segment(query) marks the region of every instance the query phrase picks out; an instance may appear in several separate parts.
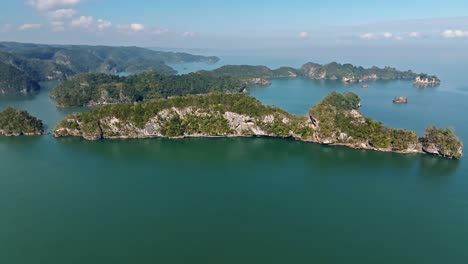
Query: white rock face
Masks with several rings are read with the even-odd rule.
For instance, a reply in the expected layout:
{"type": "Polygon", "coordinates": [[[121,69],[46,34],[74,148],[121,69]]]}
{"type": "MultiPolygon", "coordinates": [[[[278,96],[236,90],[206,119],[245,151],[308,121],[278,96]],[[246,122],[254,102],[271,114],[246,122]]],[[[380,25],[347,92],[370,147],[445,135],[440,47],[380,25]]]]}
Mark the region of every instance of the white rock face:
{"type": "MultiPolygon", "coordinates": [[[[223,116],[228,122],[231,130],[235,131],[238,135],[245,134],[250,134],[252,135],[263,136],[268,134],[260,128],[256,125],[253,118],[245,115],[241,115],[237,113],[231,112],[225,112],[223,116]]],[[[271,118],[265,117],[266,119],[270,119],[271,118]]]]}

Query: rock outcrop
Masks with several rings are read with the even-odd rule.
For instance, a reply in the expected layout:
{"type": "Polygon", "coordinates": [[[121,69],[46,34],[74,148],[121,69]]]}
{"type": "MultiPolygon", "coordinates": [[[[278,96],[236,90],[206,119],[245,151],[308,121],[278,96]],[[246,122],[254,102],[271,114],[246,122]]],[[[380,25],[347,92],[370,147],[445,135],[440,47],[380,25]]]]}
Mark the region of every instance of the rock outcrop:
{"type": "Polygon", "coordinates": [[[401,97],[397,97],[393,99],[393,103],[398,104],[404,104],[408,103],[408,98],[403,96],[399,96],[401,97]]]}
{"type": "Polygon", "coordinates": [[[435,86],[440,85],[441,81],[435,76],[431,76],[423,74],[416,77],[413,83],[416,85],[421,86],[435,86]]]}
{"type": "Polygon", "coordinates": [[[254,85],[263,86],[267,86],[271,85],[271,81],[265,78],[250,78],[243,81],[248,85],[254,85]]]}

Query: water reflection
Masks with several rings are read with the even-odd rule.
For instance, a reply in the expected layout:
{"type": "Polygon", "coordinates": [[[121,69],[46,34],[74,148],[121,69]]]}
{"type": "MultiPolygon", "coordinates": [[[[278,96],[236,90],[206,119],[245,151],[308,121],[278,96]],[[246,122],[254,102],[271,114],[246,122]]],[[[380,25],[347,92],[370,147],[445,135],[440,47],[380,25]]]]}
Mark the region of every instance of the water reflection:
{"type": "Polygon", "coordinates": [[[197,166],[201,164],[206,164],[210,166],[253,166],[292,166],[297,166],[324,175],[371,173],[381,172],[405,175],[426,175],[449,176],[456,174],[459,166],[459,162],[451,160],[419,154],[406,154],[388,153],[349,149],[344,147],[332,146],[325,146],[317,144],[300,142],[288,139],[254,138],[219,138],[211,139],[195,138],[179,140],[161,139],[119,140],[106,140],[93,142],[72,138],[66,138],[56,141],[65,151],[72,153],[79,150],[87,156],[94,155],[119,162],[129,161],[154,162],[166,164],[177,164],[177,166],[197,166]]]}

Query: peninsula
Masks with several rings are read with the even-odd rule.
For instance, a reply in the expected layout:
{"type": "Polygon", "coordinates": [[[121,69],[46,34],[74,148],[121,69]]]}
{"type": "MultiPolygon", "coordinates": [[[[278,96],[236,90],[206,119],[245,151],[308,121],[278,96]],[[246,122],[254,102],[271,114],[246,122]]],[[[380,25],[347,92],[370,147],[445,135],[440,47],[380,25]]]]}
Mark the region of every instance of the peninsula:
{"type": "Polygon", "coordinates": [[[42,121],[30,115],[28,112],[17,109],[13,107],[7,107],[4,111],[0,112],[0,136],[16,136],[25,135],[29,136],[34,135],[40,135],[44,134],[44,127],[42,121]]]}
{"type": "Polygon", "coordinates": [[[154,51],[149,49],[134,47],[85,46],[73,45],[53,45],[31,44],[11,42],[0,42],[0,94],[30,93],[39,90],[39,82],[53,80],[64,80],[81,73],[98,73],[117,74],[122,73],[131,74],[149,71],[155,71],[162,74],[176,74],[177,72],[167,64],[196,62],[215,63],[219,61],[219,57],[194,55],[185,53],[154,51]]]}
{"type": "Polygon", "coordinates": [[[431,76],[422,73],[418,74],[411,71],[400,71],[395,68],[389,67],[381,68],[377,67],[365,68],[349,64],[342,64],[335,62],[323,65],[310,62],[297,69],[290,67],[283,67],[276,69],[271,69],[265,66],[235,65],[229,65],[210,71],[199,71],[202,73],[211,74],[215,76],[232,76],[241,79],[247,84],[270,85],[271,79],[304,77],[315,80],[338,80],[347,83],[362,82],[374,80],[410,80],[419,85],[424,85],[429,81],[435,85],[441,81],[435,76],[431,76]]]}
{"type": "Polygon", "coordinates": [[[205,94],[211,92],[215,92],[236,93],[245,90],[245,85],[239,80],[229,76],[223,76],[217,77],[205,74],[194,73],[183,75],[170,75],[160,74],[156,72],[147,72],[145,73],[123,77],[114,75],[100,74],[81,74],[63,82],[50,92],[50,96],[56,100],[58,106],[62,107],[75,106],[91,106],[121,103],[133,103],[152,99],[194,94],[205,94]]]}
{"type": "Polygon", "coordinates": [[[69,115],[57,125],[54,131],[54,137],[81,137],[89,140],[135,138],[149,138],[162,137],[173,138],[196,137],[250,137],[254,136],[288,138],[309,142],[332,145],[340,145],[360,149],[404,153],[427,153],[455,159],[462,157],[462,143],[451,130],[430,127],[422,138],[418,138],[415,132],[385,127],[382,123],[363,116],[359,111],[360,98],[354,93],[341,94],[333,92],[312,108],[308,116],[300,116],[291,114],[274,106],[263,105],[257,100],[243,94],[231,94],[213,93],[206,95],[196,95],[159,99],[137,104],[121,104],[99,107],[89,112],[69,115]]]}

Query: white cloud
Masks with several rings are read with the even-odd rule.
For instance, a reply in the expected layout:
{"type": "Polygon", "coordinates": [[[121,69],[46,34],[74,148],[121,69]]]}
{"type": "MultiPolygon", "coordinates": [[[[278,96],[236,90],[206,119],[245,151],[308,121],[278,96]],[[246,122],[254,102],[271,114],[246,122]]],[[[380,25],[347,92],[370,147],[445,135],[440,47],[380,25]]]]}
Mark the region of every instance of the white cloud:
{"type": "Polygon", "coordinates": [[[13,26],[10,24],[5,24],[0,28],[0,32],[8,32],[12,30],[13,26]]]}
{"type": "Polygon", "coordinates": [[[132,31],[137,32],[144,30],[144,28],[145,28],[143,24],[137,23],[133,23],[129,25],[129,27],[132,31]]]}
{"type": "Polygon", "coordinates": [[[145,28],[146,27],[142,24],[138,23],[130,23],[132,24],[124,25],[118,25],[117,28],[118,29],[122,31],[139,32],[143,31],[145,28]]]}
{"type": "Polygon", "coordinates": [[[373,33],[366,33],[362,35],[361,36],[362,39],[371,40],[375,40],[379,38],[377,34],[373,33]]]}
{"type": "Polygon", "coordinates": [[[38,29],[42,27],[42,25],[40,24],[24,24],[20,26],[19,25],[18,30],[22,31],[38,29]]]}
{"type": "Polygon", "coordinates": [[[394,38],[394,37],[393,33],[387,32],[383,32],[385,33],[382,33],[383,38],[389,39],[394,38]]]}
{"type": "Polygon", "coordinates": [[[419,32],[410,32],[409,34],[408,32],[408,37],[411,38],[421,38],[424,36],[419,32]]]}
{"type": "Polygon", "coordinates": [[[455,38],[468,37],[468,31],[460,30],[445,30],[442,34],[443,37],[448,38],[455,38]]]}
{"type": "Polygon", "coordinates": [[[53,31],[58,32],[63,31],[65,30],[65,26],[63,21],[53,21],[49,24],[51,24],[52,28],[53,31]]]}
{"type": "Polygon", "coordinates": [[[194,32],[184,32],[180,35],[185,38],[190,38],[195,37],[196,33],[194,32]]]}
{"type": "Polygon", "coordinates": [[[98,26],[97,24],[98,29],[103,30],[112,26],[112,23],[109,21],[101,19],[99,19],[97,20],[98,26]]]}
{"type": "Polygon", "coordinates": [[[376,32],[368,32],[370,33],[365,33],[361,35],[360,36],[361,39],[368,40],[395,40],[400,41],[404,39],[404,37],[402,34],[398,34],[390,32],[380,32],[374,33],[376,32]]]}
{"type": "Polygon", "coordinates": [[[56,9],[58,10],[51,11],[47,13],[47,16],[52,19],[58,19],[58,20],[62,19],[71,18],[75,16],[76,15],[76,11],[73,9],[56,9]]]}
{"type": "Polygon", "coordinates": [[[50,10],[57,7],[66,7],[73,6],[79,3],[82,0],[28,0],[29,4],[42,11],[50,10]]]}
{"type": "Polygon", "coordinates": [[[74,27],[78,27],[87,29],[91,27],[94,21],[94,18],[91,16],[80,16],[80,17],[76,19],[71,21],[70,25],[74,27]]]}
{"type": "Polygon", "coordinates": [[[299,35],[300,38],[304,39],[309,37],[309,33],[304,31],[305,32],[300,32],[299,35]]]}

